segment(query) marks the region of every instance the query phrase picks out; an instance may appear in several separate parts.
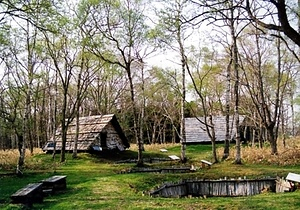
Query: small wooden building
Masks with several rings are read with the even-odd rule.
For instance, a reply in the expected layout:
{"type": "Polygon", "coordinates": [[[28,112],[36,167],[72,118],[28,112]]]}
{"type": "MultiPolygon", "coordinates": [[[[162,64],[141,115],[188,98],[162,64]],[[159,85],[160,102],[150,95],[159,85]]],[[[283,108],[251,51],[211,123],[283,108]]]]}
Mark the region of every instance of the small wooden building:
{"type": "MultiPolygon", "coordinates": [[[[206,130],[205,125],[200,122],[197,118],[185,118],[185,122],[186,142],[187,144],[200,143],[204,143],[211,142],[206,130]]],[[[213,120],[216,138],[216,142],[221,142],[225,140],[226,134],[226,117],[224,116],[213,116],[213,120]]],[[[229,125],[230,139],[234,139],[235,133],[235,124],[233,116],[230,116],[229,121],[229,125]]],[[[241,115],[239,120],[241,124],[242,125],[244,121],[245,117],[241,115]]],[[[204,121],[204,117],[199,117],[200,121],[204,121]]],[[[242,127],[241,132],[243,132],[243,128],[242,127]]],[[[243,134],[240,136],[243,137],[243,134]]]]}
{"type": "MultiPolygon", "coordinates": [[[[79,134],[77,144],[77,151],[95,151],[112,150],[117,149],[122,151],[130,147],[129,143],[121,128],[117,119],[113,113],[108,115],[100,115],[84,117],[79,117],[79,134]]],[[[48,141],[44,147],[42,151],[51,152],[54,148],[55,143],[55,150],[61,150],[62,144],[61,131],[60,127],[56,132],[55,136],[48,141]]],[[[67,132],[66,151],[73,151],[74,147],[74,143],[76,132],[76,124],[75,119],[69,126],[67,132]]]]}

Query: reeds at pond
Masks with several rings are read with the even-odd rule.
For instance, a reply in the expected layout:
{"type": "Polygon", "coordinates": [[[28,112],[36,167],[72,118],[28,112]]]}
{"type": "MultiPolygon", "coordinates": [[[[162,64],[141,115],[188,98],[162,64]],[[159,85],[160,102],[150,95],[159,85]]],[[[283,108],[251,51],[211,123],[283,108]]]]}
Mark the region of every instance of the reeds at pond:
{"type": "MultiPolygon", "coordinates": [[[[10,170],[15,168],[18,162],[19,157],[20,155],[18,150],[16,149],[10,149],[8,150],[0,150],[0,169],[6,170],[10,170]]],[[[29,166],[30,165],[35,164],[31,161],[27,161],[28,159],[26,157],[31,156],[30,151],[27,149],[25,154],[25,165],[29,166]]],[[[35,148],[32,155],[38,154],[42,153],[42,150],[37,148],[35,148]]]]}
{"type": "MultiPolygon", "coordinates": [[[[271,148],[269,144],[264,144],[262,148],[257,145],[249,146],[244,146],[241,151],[243,162],[254,163],[273,164],[285,166],[286,165],[294,165],[299,164],[300,160],[300,139],[299,137],[297,138],[291,138],[286,140],[286,142],[285,147],[283,144],[281,139],[278,140],[278,153],[277,155],[271,154],[271,148]]],[[[235,147],[232,147],[230,151],[230,155],[228,159],[230,160],[234,160],[235,155],[236,151],[235,152],[235,147]]],[[[223,153],[223,148],[219,148],[218,153],[219,157],[222,157],[223,153]]]]}

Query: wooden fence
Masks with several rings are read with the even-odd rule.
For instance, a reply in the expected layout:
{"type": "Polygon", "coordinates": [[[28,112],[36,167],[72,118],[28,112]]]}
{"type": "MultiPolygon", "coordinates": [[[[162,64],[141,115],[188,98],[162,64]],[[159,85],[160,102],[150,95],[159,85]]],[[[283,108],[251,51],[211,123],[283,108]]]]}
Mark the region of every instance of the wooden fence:
{"type": "MultiPolygon", "coordinates": [[[[143,162],[153,163],[166,162],[171,162],[173,161],[174,163],[174,160],[170,158],[145,158],[144,157],[143,162]]],[[[117,164],[128,163],[136,163],[139,161],[136,159],[128,159],[126,160],[122,160],[114,162],[117,164]]]]}
{"type": "Polygon", "coordinates": [[[177,183],[165,184],[149,193],[151,196],[172,197],[197,196],[221,196],[225,197],[228,196],[232,197],[239,196],[247,196],[259,194],[265,190],[271,191],[275,191],[276,187],[276,183],[275,178],[269,178],[267,179],[245,179],[223,180],[187,180],[177,183]]]}

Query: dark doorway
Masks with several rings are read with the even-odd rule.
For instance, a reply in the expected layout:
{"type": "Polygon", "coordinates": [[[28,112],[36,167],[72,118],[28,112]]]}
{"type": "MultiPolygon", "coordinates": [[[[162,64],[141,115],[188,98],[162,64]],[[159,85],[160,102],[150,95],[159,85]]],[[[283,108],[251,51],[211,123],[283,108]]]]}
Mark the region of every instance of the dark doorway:
{"type": "Polygon", "coordinates": [[[101,132],[100,135],[101,142],[101,146],[102,148],[106,148],[107,146],[107,132],[101,132]]]}

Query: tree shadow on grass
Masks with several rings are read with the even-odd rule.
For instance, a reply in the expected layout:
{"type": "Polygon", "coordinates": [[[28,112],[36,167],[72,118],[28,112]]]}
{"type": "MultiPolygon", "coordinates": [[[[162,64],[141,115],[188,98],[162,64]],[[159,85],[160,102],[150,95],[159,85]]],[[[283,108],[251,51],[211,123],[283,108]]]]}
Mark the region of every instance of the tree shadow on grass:
{"type": "MultiPolygon", "coordinates": [[[[97,153],[93,153],[90,155],[98,161],[96,162],[101,162],[114,163],[120,161],[132,160],[133,163],[135,159],[136,161],[138,156],[138,155],[137,151],[127,150],[121,152],[119,151],[104,151],[97,153]]],[[[149,161],[150,159],[161,158],[168,158],[168,155],[160,152],[154,153],[153,152],[151,153],[144,152],[143,154],[143,158],[145,161],[149,161]]]]}

